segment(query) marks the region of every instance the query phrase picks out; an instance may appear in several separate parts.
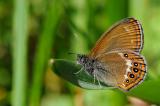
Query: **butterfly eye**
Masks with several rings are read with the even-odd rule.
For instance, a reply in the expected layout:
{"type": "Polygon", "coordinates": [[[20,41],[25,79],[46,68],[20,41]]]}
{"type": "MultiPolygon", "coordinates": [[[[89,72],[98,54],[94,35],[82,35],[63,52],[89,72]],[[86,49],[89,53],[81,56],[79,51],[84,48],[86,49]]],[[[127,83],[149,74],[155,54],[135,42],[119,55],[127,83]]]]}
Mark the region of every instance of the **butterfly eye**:
{"type": "Polygon", "coordinates": [[[92,63],[96,62],[94,61],[96,60],[92,60],[92,63]]]}
{"type": "Polygon", "coordinates": [[[95,68],[92,68],[90,69],[93,74],[94,69],[95,68]]]}
{"type": "Polygon", "coordinates": [[[90,65],[91,65],[91,62],[87,63],[90,65]]]}
{"type": "Polygon", "coordinates": [[[94,68],[90,68],[90,73],[93,74],[94,70],[94,68]]]}

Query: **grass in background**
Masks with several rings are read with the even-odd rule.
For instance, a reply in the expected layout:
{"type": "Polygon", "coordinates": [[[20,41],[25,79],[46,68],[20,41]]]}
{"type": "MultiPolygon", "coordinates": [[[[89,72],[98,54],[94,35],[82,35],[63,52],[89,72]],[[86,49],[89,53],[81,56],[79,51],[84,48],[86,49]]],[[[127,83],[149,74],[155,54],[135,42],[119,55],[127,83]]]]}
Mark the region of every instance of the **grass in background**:
{"type": "Polygon", "coordinates": [[[49,6],[48,11],[47,11],[45,19],[43,26],[44,26],[40,36],[38,40],[39,40],[36,51],[34,60],[33,71],[33,77],[32,81],[33,81],[31,88],[31,93],[30,97],[29,106],[38,106],[41,97],[42,91],[43,82],[45,70],[48,63],[49,58],[51,54],[52,45],[53,45],[55,38],[55,33],[57,29],[58,23],[61,18],[60,19],[61,11],[60,5],[59,1],[54,1],[49,4],[49,6]]]}
{"type": "MultiPolygon", "coordinates": [[[[159,72],[160,64],[159,54],[160,50],[159,41],[160,37],[159,35],[160,31],[159,28],[160,24],[159,19],[160,2],[157,0],[150,1],[140,0],[119,1],[113,0],[83,0],[79,1],[71,0],[67,1],[61,0],[48,1],[36,0],[29,1],[23,0],[14,0],[13,4],[8,0],[0,1],[0,93],[0,105],[7,105],[11,104],[14,106],[26,106],[24,105],[36,106],[43,105],[41,106],[60,105],[85,105],[87,106],[97,104],[113,106],[116,105],[122,106],[128,103],[127,95],[139,97],[145,101],[154,104],[160,104],[159,99],[159,95],[158,89],[160,85],[159,72]],[[102,33],[106,31],[107,28],[117,21],[128,16],[135,17],[141,21],[144,29],[145,39],[143,54],[145,55],[148,65],[148,72],[149,74],[147,80],[139,87],[126,94],[116,90],[108,90],[104,91],[98,90],[83,90],[74,86],[53,74],[47,67],[49,58],[64,58],[70,60],[75,60],[75,56],[66,54],[69,52],[84,53],[88,53],[102,33]],[[9,80],[7,79],[12,79],[12,86],[9,80]]],[[[63,70],[63,65],[61,67],[63,70]]]]}
{"type": "Polygon", "coordinates": [[[26,106],[27,92],[27,72],[27,49],[28,33],[28,2],[24,0],[15,0],[14,4],[15,8],[14,7],[13,22],[13,34],[12,38],[13,38],[12,42],[13,46],[13,52],[12,50],[13,56],[13,62],[12,60],[13,68],[13,74],[12,87],[13,85],[12,94],[12,105],[15,106],[26,106]]]}

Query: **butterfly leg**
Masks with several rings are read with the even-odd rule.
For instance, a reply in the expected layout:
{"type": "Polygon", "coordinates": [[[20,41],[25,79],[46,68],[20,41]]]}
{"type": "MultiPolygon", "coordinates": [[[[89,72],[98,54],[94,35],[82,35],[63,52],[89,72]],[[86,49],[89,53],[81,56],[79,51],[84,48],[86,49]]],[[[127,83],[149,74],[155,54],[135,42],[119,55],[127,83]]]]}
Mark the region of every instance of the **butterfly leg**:
{"type": "MultiPolygon", "coordinates": [[[[93,73],[94,79],[94,85],[96,82],[96,75],[93,71],[94,75],[93,73]]],[[[101,88],[101,83],[100,85],[99,79],[97,79],[99,87],[101,88]]]]}
{"type": "Polygon", "coordinates": [[[94,74],[97,79],[99,87],[102,88],[102,87],[99,80],[96,75],[97,74],[94,74]]]}
{"type": "Polygon", "coordinates": [[[94,75],[94,82],[95,84],[95,79],[96,75],[94,73],[93,77],[94,75]]]}
{"type": "Polygon", "coordinates": [[[83,71],[84,68],[83,67],[78,71],[73,74],[78,74],[83,71]]]}

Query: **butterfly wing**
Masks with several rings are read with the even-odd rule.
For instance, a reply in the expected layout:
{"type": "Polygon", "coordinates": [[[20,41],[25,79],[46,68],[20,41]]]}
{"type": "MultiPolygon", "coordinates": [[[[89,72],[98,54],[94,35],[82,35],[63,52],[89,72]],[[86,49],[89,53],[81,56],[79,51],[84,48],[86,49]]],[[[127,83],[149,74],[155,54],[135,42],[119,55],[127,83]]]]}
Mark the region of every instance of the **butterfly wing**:
{"type": "Polygon", "coordinates": [[[91,51],[89,55],[91,57],[97,57],[97,56],[110,51],[117,50],[131,50],[135,52],[140,52],[142,50],[143,46],[143,31],[141,25],[136,19],[132,18],[127,18],[119,22],[111,28],[110,29],[109,31],[105,32],[102,36],[97,42],[93,49],[91,51]]]}
{"type": "Polygon", "coordinates": [[[115,52],[106,53],[98,57],[97,60],[98,61],[101,63],[105,70],[106,71],[105,75],[102,75],[103,78],[100,77],[96,79],[99,79],[105,83],[110,85],[118,87],[124,90],[129,90],[137,85],[141,82],[142,82],[146,74],[146,62],[144,57],[135,52],[131,51],[118,51],[120,52],[113,51],[115,52]]]}

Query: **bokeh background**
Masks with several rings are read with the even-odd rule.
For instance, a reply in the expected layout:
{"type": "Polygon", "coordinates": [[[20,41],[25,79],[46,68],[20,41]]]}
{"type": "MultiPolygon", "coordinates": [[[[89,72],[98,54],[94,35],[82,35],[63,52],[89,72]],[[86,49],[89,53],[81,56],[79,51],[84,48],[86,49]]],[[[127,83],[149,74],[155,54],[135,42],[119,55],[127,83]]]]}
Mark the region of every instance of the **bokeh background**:
{"type": "Polygon", "coordinates": [[[54,74],[53,70],[47,66],[49,58],[64,59],[75,61],[75,57],[73,55],[69,55],[68,52],[83,53],[88,53],[102,33],[106,31],[111,25],[120,20],[127,17],[133,17],[139,20],[142,24],[144,31],[144,48],[142,53],[146,58],[148,65],[148,73],[147,80],[156,81],[155,85],[160,85],[160,0],[0,0],[0,106],[139,106],[160,105],[160,97],[159,92],[152,83],[147,86],[152,86],[152,90],[146,87],[143,93],[138,92],[139,96],[132,96],[118,90],[88,90],[82,89],[73,85],[54,74]],[[153,91],[155,95],[149,96],[144,94],[148,93],[152,94],[153,91]]]}

